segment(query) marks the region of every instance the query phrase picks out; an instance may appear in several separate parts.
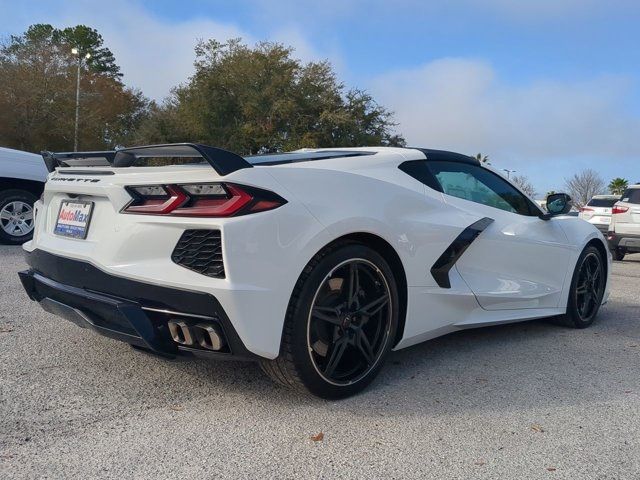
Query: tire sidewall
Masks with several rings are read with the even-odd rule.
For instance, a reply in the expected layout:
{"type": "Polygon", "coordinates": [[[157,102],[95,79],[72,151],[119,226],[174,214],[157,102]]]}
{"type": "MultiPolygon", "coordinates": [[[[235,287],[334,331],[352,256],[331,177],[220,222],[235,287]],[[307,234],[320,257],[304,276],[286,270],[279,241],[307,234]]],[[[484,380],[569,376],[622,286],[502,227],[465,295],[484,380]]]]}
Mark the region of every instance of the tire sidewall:
{"type": "Polygon", "coordinates": [[[340,398],[352,395],[362,390],[376,377],[393,345],[398,324],[399,310],[399,297],[396,283],[392,270],[382,256],[375,251],[365,246],[359,245],[348,245],[331,252],[322,258],[305,279],[295,305],[291,305],[289,320],[293,322],[292,335],[292,347],[293,359],[301,380],[308,389],[314,394],[324,398],[340,398]],[[317,290],[331,270],[336,266],[345,261],[360,258],[370,261],[378,267],[384,276],[388,284],[391,297],[391,327],[385,347],[375,367],[363,377],[352,384],[346,385],[335,385],[328,382],[316,371],[310,356],[308,346],[307,331],[310,310],[317,290]]]}
{"type": "MultiPolygon", "coordinates": [[[[19,189],[11,189],[0,192],[0,210],[5,207],[5,205],[14,201],[20,201],[28,204],[33,207],[33,205],[37,199],[35,195],[28,191],[19,189]]],[[[31,239],[33,235],[33,229],[29,234],[22,236],[17,236],[11,235],[6,232],[0,226],[0,242],[6,244],[15,245],[19,245],[31,239]]]]}

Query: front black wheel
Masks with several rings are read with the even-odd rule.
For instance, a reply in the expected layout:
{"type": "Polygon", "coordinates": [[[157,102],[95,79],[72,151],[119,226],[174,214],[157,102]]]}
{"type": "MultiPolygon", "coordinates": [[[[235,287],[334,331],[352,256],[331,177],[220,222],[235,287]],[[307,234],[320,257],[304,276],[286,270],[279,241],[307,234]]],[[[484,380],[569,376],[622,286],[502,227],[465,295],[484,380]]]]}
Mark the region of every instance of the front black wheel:
{"type": "Polygon", "coordinates": [[[287,386],[308,391],[320,397],[333,399],[345,397],[361,391],[375,378],[393,344],[398,321],[399,304],[397,288],[392,271],[384,258],[375,251],[363,245],[351,244],[319,253],[306,267],[298,282],[291,300],[286,320],[280,354],[277,359],[262,362],[262,369],[276,381],[287,386]]]}
{"type": "Polygon", "coordinates": [[[587,246],[579,258],[573,275],[565,319],[567,324],[576,328],[586,328],[592,324],[600,308],[606,285],[606,273],[603,256],[598,249],[592,246],[587,246]]]}

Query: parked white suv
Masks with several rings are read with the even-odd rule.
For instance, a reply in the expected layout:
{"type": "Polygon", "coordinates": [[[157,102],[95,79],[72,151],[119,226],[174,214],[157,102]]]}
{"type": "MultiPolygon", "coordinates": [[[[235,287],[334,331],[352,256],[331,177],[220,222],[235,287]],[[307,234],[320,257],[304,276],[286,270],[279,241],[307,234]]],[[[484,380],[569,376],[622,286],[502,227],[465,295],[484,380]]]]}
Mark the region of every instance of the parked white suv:
{"type": "Polygon", "coordinates": [[[584,207],[580,208],[579,217],[595,226],[605,234],[608,232],[612,214],[612,208],[615,203],[619,201],[621,197],[618,195],[595,195],[584,207]]]}
{"type": "Polygon", "coordinates": [[[41,156],[22,151],[0,147],[0,243],[11,244],[21,244],[32,238],[34,226],[33,204],[42,193],[48,172],[41,156]]]}
{"type": "Polygon", "coordinates": [[[607,237],[611,251],[615,260],[622,260],[627,253],[636,253],[640,252],[640,184],[629,186],[622,196],[621,200],[616,203],[612,210],[612,217],[607,237]]]}

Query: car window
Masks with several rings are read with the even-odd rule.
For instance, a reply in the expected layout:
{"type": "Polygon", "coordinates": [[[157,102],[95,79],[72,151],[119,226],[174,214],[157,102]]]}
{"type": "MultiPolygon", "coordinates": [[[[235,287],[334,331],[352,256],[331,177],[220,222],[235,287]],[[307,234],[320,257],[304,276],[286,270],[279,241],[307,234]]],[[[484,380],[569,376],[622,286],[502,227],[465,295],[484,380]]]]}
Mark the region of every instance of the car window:
{"type": "Polygon", "coordinates": [[[459,162],[435,161],[426,161],[427,166],[440,185],[442,190],[446,194],[506,211],[523,215],[538,215],[532,209],[530,203],[524,195],[504,179],[489,170],[476,165],[459,162]]]}
{"type": "Polygon", "coordinates": [[[640,188],[636,188],[632,189],[627,189],[624,193],[620,201],[630,203],[636,204],[640,204],[640,188]]]}
{"type": "Polygon", "coordinates": [[[594,207],[598,207],[611,208],[620,199],[616,198],[612,199],[598,198],[592,198],[587,204],[587,206],[594,207]]]}

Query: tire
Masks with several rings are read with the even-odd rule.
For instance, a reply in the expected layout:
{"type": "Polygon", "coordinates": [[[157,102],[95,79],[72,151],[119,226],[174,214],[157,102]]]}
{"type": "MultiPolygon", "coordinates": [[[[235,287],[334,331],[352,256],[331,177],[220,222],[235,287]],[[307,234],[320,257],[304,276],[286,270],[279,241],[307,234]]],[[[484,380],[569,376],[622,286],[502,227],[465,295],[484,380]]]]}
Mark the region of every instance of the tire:
{"type": "Polygon", "coordinates": [[[624,249],[620,248],[616,248],[612,253],[613,259],[617,261],[623,261],[624,258],[626,254],[626,252],[624,249]]]}
{"type": "Polygon", "coordinates": [[[34,216],[33,215],[33,205],[37,199],[31,192],[19,189],[10,189],[0,192],[0,242],[5,244],[18,245],[23,243],[31,239],[33,235],[34,216]]]}
{"type": "Polygon", "coordinates": [[[378,374],[393,345],[399,318],[399,296],[393,272],[382,256],[372,249],[360,244],[342,244],[322,251],[307,264],[294,289],[286,315],[279,357],[273,360],[261,360],[261,366],[265,373],[279,384],[326,399],[344,398],[362,391],[378,374]]]}
{"type": "Polygon", "coordinates": [[[594,321],[600,308],[606,285],[605,260],[599,250],[592,246],[587,246],[581,254],[576,264],[571,284],[567,308],[567,312],[563,318],[563,323],[574,328],[585,328],[591,325],[594,321]],[[591,266],[597,264],[597,272],[593,270],[593,277],[585,277],[585,273],[583,269],[588,262],[591,266]],[[591,299],[592,304],[585,308],[584,304],[587,294],[591,299]]]}

